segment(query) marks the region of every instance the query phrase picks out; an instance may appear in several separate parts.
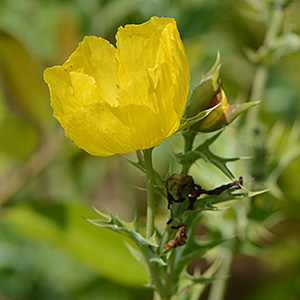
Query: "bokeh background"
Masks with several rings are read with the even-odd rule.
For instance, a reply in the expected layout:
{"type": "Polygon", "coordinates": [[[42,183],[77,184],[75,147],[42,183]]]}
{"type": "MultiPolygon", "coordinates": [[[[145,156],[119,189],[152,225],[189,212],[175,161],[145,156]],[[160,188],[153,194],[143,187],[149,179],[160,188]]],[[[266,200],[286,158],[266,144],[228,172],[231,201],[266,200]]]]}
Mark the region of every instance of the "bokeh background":
{"type": "MultiPolygon", "coordinates": [[[[145,193],[136,187],[143,187],[145,178],[126,159],[135,159],[133,154],[103,158],[89,156],[64,138],[63,131],[52,116],[48,91],[42,75],[45,68],[65,61],[85,35],[101,36],[113,42],[118,27],[130,23],[143,23],[153,15],[175,17],[187,52],[192,80],[191,88],[195,87],[214,62],[218,49],[221,53],[223,86],[231,103],[249,100],[255,74],[256,66],[249,58],[250,51],[256,51],[263,42],[269,18],[272,14],[272,1],[238,0],[0,0],[0,299],[62,300],[119,299],[151,299],[151,291],[145,287],[147,275],[142,266],[132,258],[121,237],[115,233],[91,225],[83,218],[97,218],[92,206],[102,209],[110,208],[128,221],[136,215],[142,224],[145,216],[145,193]]],[[[257,117],[252,125],[256,134],[245,135],[247,119],[242,117],[225,131],[214,150],[221,156],[239,155],[257,157],[248,163],[246,181],[251,182],[253,189],[271,189],[254,200],[248,216],[254,226],[248,231],[249,241],[236,257],[226,299],[261,300],[296,300],[300,299],[300,147],[299,139],[300,53],[300,1],[293,1],[285,8],[283,32],[287,31],[287,40],[276,53],[277,58],[272,64],[267,62],[268,76],[257,117]]],[[[181,150],[182,140],[179,134],[164,142],[155,152],[154,163],[163,176],[171,169],[177,172],[179,168],[171,153],[181,150]]],[[[228,181],[216,168],[200,162],[192,171],[200,185],[211,188],[228,181]]],[[[165,199],[159,201],[158,223],[167,216],[165,199]]],[[[244,169],[237,163],[229,166],[237,178],[244,169]]]]}

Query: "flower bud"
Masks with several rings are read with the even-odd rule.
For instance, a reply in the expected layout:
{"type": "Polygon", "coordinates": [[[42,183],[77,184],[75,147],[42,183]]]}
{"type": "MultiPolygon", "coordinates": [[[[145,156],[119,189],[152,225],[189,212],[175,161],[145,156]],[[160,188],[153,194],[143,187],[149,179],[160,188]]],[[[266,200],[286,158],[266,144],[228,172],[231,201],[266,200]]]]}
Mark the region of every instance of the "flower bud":
{"type": "Polygon", "coordinates": [[[220,57],[219,52],[214,66],[210,70],[203,78],[195,90],[194,90],[186,108],[184,118],[190,118],[198,114],[202,111],[216,107],[204,118],[190,127],[190,130],[198,132],[211,132],[223,128],[231,122],[242,113],[251,107],[257,105],[259,102],[250,102],[234,105],[229,104],[225,93],[220,83],[220,57]]]}
{"type": "Polygon", "coordinates": [[[193,90],[191,97],[188,102],[186,108],[184,116],[185,118],[189,118],[195,116],[200,112],[208,108],[209,105],[219,89],[220,66],[220,57],[219,52],[216,61],[214,65],[206,75],[204,75],[198,86],[193,90]]]}
{"type": "Polygon", "coordinates": [[[221,87],[210,104],[208,108],[214,107],[214,106],[219,104],[208,116],[201,120],[198,124],[198,131],[203,132],[210,132],[215,131],[224,127],[231,123],[235,119],[241,114],[248,109],[258,104],[258,102],[250,102],[239,104],[233,105],[229,104],[226,95],[224,91],[221,87]]]}

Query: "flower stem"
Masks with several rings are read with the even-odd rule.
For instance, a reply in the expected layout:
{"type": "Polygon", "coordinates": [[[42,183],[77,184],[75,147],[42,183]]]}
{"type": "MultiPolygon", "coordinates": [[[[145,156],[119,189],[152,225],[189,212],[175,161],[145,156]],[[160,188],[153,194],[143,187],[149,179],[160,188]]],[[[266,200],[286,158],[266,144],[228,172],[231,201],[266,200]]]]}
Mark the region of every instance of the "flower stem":
{"type": "Polygon", "coordinates": [[[147,212],[146,233],[146,237],[149,238],[154,234],[154,224],[155,208],[155,204],[154,183],[154,177],[152,161],[152,152],[153,148],[149,149],[147,149],[143,151],[146,171],[147,183],[147,212]]]}
{"type": "MultiPolygon", "coordinates": [[[[152,161],[152,154],[153,148],[149,149],[143,150],[146,171],[147,183],[147,211],[146,234],[146,238],[149,238],[153,236],[155,228],[154,229],[155,206],[154,180],[154,175],[152,161]]],[[[154,295],[154,299],[157,299],[158,294],[162,300],[168,299],[166,297],[164,288],[161,281],[159,271],[159,265],[155,262],[150,262],[148,264],[152,282],[155,288],[154,295]]]]}
{"type": "Polygon", "coordinates": [[[162,284],[159,272],[159,267],[157,263],[155,262],[150,262],[149,265],[149,270],[151,275],[151,279],[154,286],[154,290],[153,299],[158,300],[166,300],[170,299],[166,296],[166,292],[164,287],[162,284]]]}
{"type": "Polygon", "coordinates": [[[176,252],[176,249],[177,248],[173,249],[169,257],[167,265],[166,275],[166,279],[165,288],[168,296],[171,297],[173,293],[173,284],[172,279],[174,270],[174,264],[176,252]]]}
{"type": "MultiPolygon", "coordinates": [[[[188,132],[183,135],[184,139],[184,153],[186,153],[191,150],[192,150],[193,143],[197,133],[193,131],[189,130],[188,132]]],[[[191,164],[183,164],[182,167],[182,172],[186,174],[187,174],[191,166],[191,164]]]]}

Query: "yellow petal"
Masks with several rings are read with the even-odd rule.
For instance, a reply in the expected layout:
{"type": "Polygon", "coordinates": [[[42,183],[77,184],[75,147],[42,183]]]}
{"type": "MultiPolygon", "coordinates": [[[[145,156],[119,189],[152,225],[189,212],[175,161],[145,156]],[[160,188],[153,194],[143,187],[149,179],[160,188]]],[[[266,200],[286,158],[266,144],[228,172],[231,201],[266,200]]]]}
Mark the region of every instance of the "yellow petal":
{"type": "Polygon", "coordinates": [[[159,145],[165,137],[162,133],[162,125],[160,116],[153,113],[150,109],[145,106],[141,106],[129,104],[124,106],[112,107],[106,103],[93,102],[78,111],[68,123],[65,129],[66,136],[74,142],[79,147],[85,150],[92,155],[107,156],[119,153],[127,153],[135,150],[148,148],[150,143],[153,146],[159,145]]]}
{"type": "MultiPolygon", "coordinates": [[[[68,75],[73,72],[86,75],[93,78],[102,99],[103,99],[110,103],[115,103],[114,99],[117,97],[119,86],[118,76],[117,75],[118,63],[115,57],[116,51],[115,47],[105,40],[101,38],[91,36],[89,37],[85,37],[73,54],[70,57],[62,66],[56,66],[45,70],[44,77],[45,81],[51,86],[57,86],[67,84],[72,86],[68,75]]],[[[86,102],[81,98],[77,98],[78,105],[86,102]]],[[[81,85],[83,90],[85,88],[85,81],[81,85]]]]}
{"type": "Polygon", "coordinates": [[[181,119],[185,106],[185,101],[181,100],[187,97],[190,77],[186,55],[177,29],[175,20],[170,18],[162,18],[152,17],[149,21],[140,25],[128,25],[124,28],[120,27],[116,36],[117,42],[117,55],[119,62],[119,77],[121,85],[127,92],[130,97],[126,98],[126,103],[131,103],[147,105],[154,111],[159,112],[159,110],[164,111],[167,105],[169,111],[174,110],[181,119]],[[159,96],[159,101],[155,102],[148,96],[152,94],[153,90],[159,96]],[[160,74],[155,76],[154,70],[161,69],[161,71],[155,71],[160,74]],[[163,74],[163,78],[158,75],[163,74]]]}
{"type": "Polygon", "coordinates": [[[66,122],[73,116],[73,114],[77,111],[84,105],[88,103],[93,99],[101,99],[100,93],[96,86],[95,79],[88,75],[82,73],[70,72],[64,71],[64,68],[57,66],[46,70],[44,74],[45,81],[48,83],[50,91],[51,99],[51,104],[54,111],[54,115],[65,129],[66,122]]]}

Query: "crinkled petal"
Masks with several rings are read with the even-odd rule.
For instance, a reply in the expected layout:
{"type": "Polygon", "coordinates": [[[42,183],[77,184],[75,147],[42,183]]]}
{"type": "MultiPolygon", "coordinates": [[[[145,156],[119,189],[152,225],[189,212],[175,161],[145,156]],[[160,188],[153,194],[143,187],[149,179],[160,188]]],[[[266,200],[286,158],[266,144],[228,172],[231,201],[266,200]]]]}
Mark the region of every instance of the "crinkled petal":
{"type": "Polygon", "coordinates": [[[44,74],[45,81],[48,83],[50,91],[51,101],[51,105],[54,111],[54,116],[61,124],[64,128],[66,123],[73,115],[77,111],[83,106],[90,102],[92,98],[93,100],[101,99],[100,91],[97,88],[94,78],[88,75],[82,73],[70,72],[65,71],[62,67],[56,66],[46,70],[44,74]]]}
{"type": "Polygon", "coordinates": [[[85,37],[76,50],[62,66],[55,66],[51,68],[47,68],[44,73],[44,78],[52,91],[51,100],[55,112],[56,106],[62,105],[56,102],[63,102],[63,106],[65,106],[65,110],[76,110],[84,105],[88,102],[97,101],[99,98],[115,105],[119,102],[116,100],[119,90],[119,82],[117,74],[118,67],[118,63],[115,57],[116,51],[115,47],[105,40],[101,38],[92,36],[85,37]],[[97,89],[97,94],[89,93],[91,90],[96,91],[97,89]],[[86,90],[88,93],[84,96],[86,90]]]}
{"type": "Polygon", "coordinates": [[[92,155],[107,156],[119,153],[128,153],[135,150],[150,148],[158,145],[167,137],[162,134],[162,121],[161,116],[153,113],[148,107],[129,104],[122,107],[121,106],[113,107],[104,102],[95,102],[89,104],[82,108],[69,120],[65,130],[65,135],[79,147],[85,150],[92,155]]]}
{"type": "Polygon", "coordinates": [[[167,106],[168,112],[174,110],[180,119],[184,110],[189,87],[189,70],[186,55],[174,19],[152,17],[149,21],[140,25],[129,25],[120,28],[116,36],[117,44],[117,57],[119,61],[119,79],[122,87],[130,97],[126,98],[127,103],[143,104],[148,106],[157,113],[164,112],[167,106]],[[159,97],[159,101],[154,102],[151,96],[155,92],[159,97]],[[151,71],[158,69],[162,71],[154,73],[151,71]],[[164,74],[164,78],[159,77],[163,70],[164,74]],[[152,77],[148,75],[152,72],[152,77]]]}

